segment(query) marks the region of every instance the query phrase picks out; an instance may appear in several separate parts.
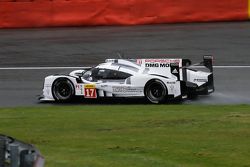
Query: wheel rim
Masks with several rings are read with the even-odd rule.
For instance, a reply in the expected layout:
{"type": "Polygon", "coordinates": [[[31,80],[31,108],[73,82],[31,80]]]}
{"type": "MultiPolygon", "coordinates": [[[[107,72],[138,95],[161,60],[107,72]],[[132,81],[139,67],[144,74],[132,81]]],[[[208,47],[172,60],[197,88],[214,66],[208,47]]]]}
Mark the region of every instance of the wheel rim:
{"type": "Polygon", "coordinates": [[[151,97],[157,98],[161,98],[162,97],[163,89],[161,85],[157,84],[152,84],[150,88],[150,93],[151,97]]]}
{"type": "Polygon", "coordinates": [[[71,91],[71,90],[68,84],[64,83],[60,83],[62,84],[59,84],[58,89],[58,94],[63,97],[68,97],[70,95],[71,91]]]}
{"type": "Polygon", "coordinates": [[[164,85],[162,83],[158,82],[154,82],[149,85],[148,86],[147,92],[146,93],[147,97],[149,100],[150,101],[153,103],[158,103],[164,99],[166,94],[166,90],[164,85]]]}
{"type": "Polygon", "coordinates": [[[71,83],[68,82],[70,81],[59,81],[55,83],[54,88],[54,92],[53,92],[56,99],[59,100],[68,100],[70,99],[72,95],[72,90],[73,92],[72,88],[71,83]]]}

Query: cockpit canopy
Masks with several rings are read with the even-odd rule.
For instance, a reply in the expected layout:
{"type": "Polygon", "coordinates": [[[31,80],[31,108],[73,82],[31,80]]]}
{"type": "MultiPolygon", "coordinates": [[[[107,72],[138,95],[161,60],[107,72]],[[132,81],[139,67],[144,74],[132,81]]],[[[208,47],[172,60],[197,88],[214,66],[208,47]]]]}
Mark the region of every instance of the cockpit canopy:
{"type": "Polygon", "coordinates": [[[83,79],[93,82],[100,80],[124,80],[132,75],[121,71],[109,69],[97,68],[93,68],[91,69],[90,70],[85,72],[82,77],[83,79]]]}

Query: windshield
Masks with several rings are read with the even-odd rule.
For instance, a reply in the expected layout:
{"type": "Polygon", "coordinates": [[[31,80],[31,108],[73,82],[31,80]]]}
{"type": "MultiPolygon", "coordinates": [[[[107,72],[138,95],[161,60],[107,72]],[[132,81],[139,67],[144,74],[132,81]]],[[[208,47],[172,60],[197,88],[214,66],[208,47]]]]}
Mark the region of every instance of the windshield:
{"type": "Polygon", "coordinates": [[[89,70],[85,72],[84,71],[82,78],[89,81],[93,81],[93,74],[94,74],[96,70],[99,70],[97,68],[93,68],[89,70]]]}
{"type": "Polygon", "coordinates": [[[83,77],[83,79],[93,82],[95,82],[99,80],[120,80],[125,79],[131,76],[132,75],[124,72],[123,72],[115,70],[105,69],[93,68],[90,70],[85,72],[82,77],[83,77]]]}

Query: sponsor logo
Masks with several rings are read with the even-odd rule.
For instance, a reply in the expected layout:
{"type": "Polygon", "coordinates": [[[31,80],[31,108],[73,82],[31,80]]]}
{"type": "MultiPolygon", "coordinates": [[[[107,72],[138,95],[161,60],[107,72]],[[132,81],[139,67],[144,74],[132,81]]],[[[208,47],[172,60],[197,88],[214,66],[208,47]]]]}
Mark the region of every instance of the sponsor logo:
{"type": "Polygon", "coordinates": [[[84,90],[83,89],[83,85],[77,84],[76,86],[76,90],[80,90],[80,91],[82,95],[84,90]]]}
{"type": "Polygon", "coordinates": [[[207,82],[209,80],[205,79],[194,79],[194,82],[207,82]]]}
{"type": "Polygon", "coordinates": [[[82,87],[82,85],[77,84],[76,87],[76,89],[81,89],[82,87]]]}
{"type": "Polygon", "coordinates": [[[179,68],[179,63],[171,63],[171,66],[178,66],[179,68]]]}
{"type": "Polygon", "coordinates": [[[174,74],[178,74],[178,73],[177,69],[175,69],[171,72],[174,74]]]}
{"type": "Polygon", "coordinates": [[[167,63],[147,63],[146,62],[145,67],[157,67],[155,68],[161,67],[162,68],[171,66],[167,63]]]}
{"type": "Polygon", "coordinates": [[[84,87],[85,89],[90,88],[95,88],[95,84],[85,84],[84,87]]]}
{"type": "Polygon", "coordinates": [[[136,63],[140,65],[142,64],[142,59],[137,59],[136,63]]]}
{"type": "Polygon", "coordinates": [[[123,87],[116,86],[112,87],[114,93],[141,93],[143,90],[143,88],[138,88],[124,87],[123,87]]]}
{"type": "Polygon", "coordinates": [[[105,88],[109,86],[107,85],[101,85],[101,88],[105,88]]]}
{"type": "Polygon", "coordinates": [[[170,88],[173,92],[174,90],[174,85],[170,85],[170,88]]]}
{"type": "Polygon", "coordinates": [[[145,63],[177,63],[177,65],[180,61],[180,59],[145,59],[145,63]]]}

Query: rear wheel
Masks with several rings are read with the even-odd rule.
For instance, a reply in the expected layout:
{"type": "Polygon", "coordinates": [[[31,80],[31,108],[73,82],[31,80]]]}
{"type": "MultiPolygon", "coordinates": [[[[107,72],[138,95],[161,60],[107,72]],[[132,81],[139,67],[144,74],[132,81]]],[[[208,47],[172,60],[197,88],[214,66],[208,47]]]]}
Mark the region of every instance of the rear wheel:
{"type": "Polygon", "coordinates": [[[72,83],[69,79],[65,78],[59,78],[61,79],[57,79],[53,84],[52,89],[53,97],[54,97],[56,101],[65,102],[63,101],[68,101],[72,100],[73,96],[74,98],[74,94],[75,92],[74,87],[72,83]]]}
{"type": "Polygon", "coordinates": [[[146,98],[152,103],[156,103],[154,104],[160,103],[165,101],[166,99],[167,93],[168,95],[167,89],[165,85],[162,81],[158,80],[155,80],[148,82],[145,87],[145,91],[144,91],[146,98]]]}

